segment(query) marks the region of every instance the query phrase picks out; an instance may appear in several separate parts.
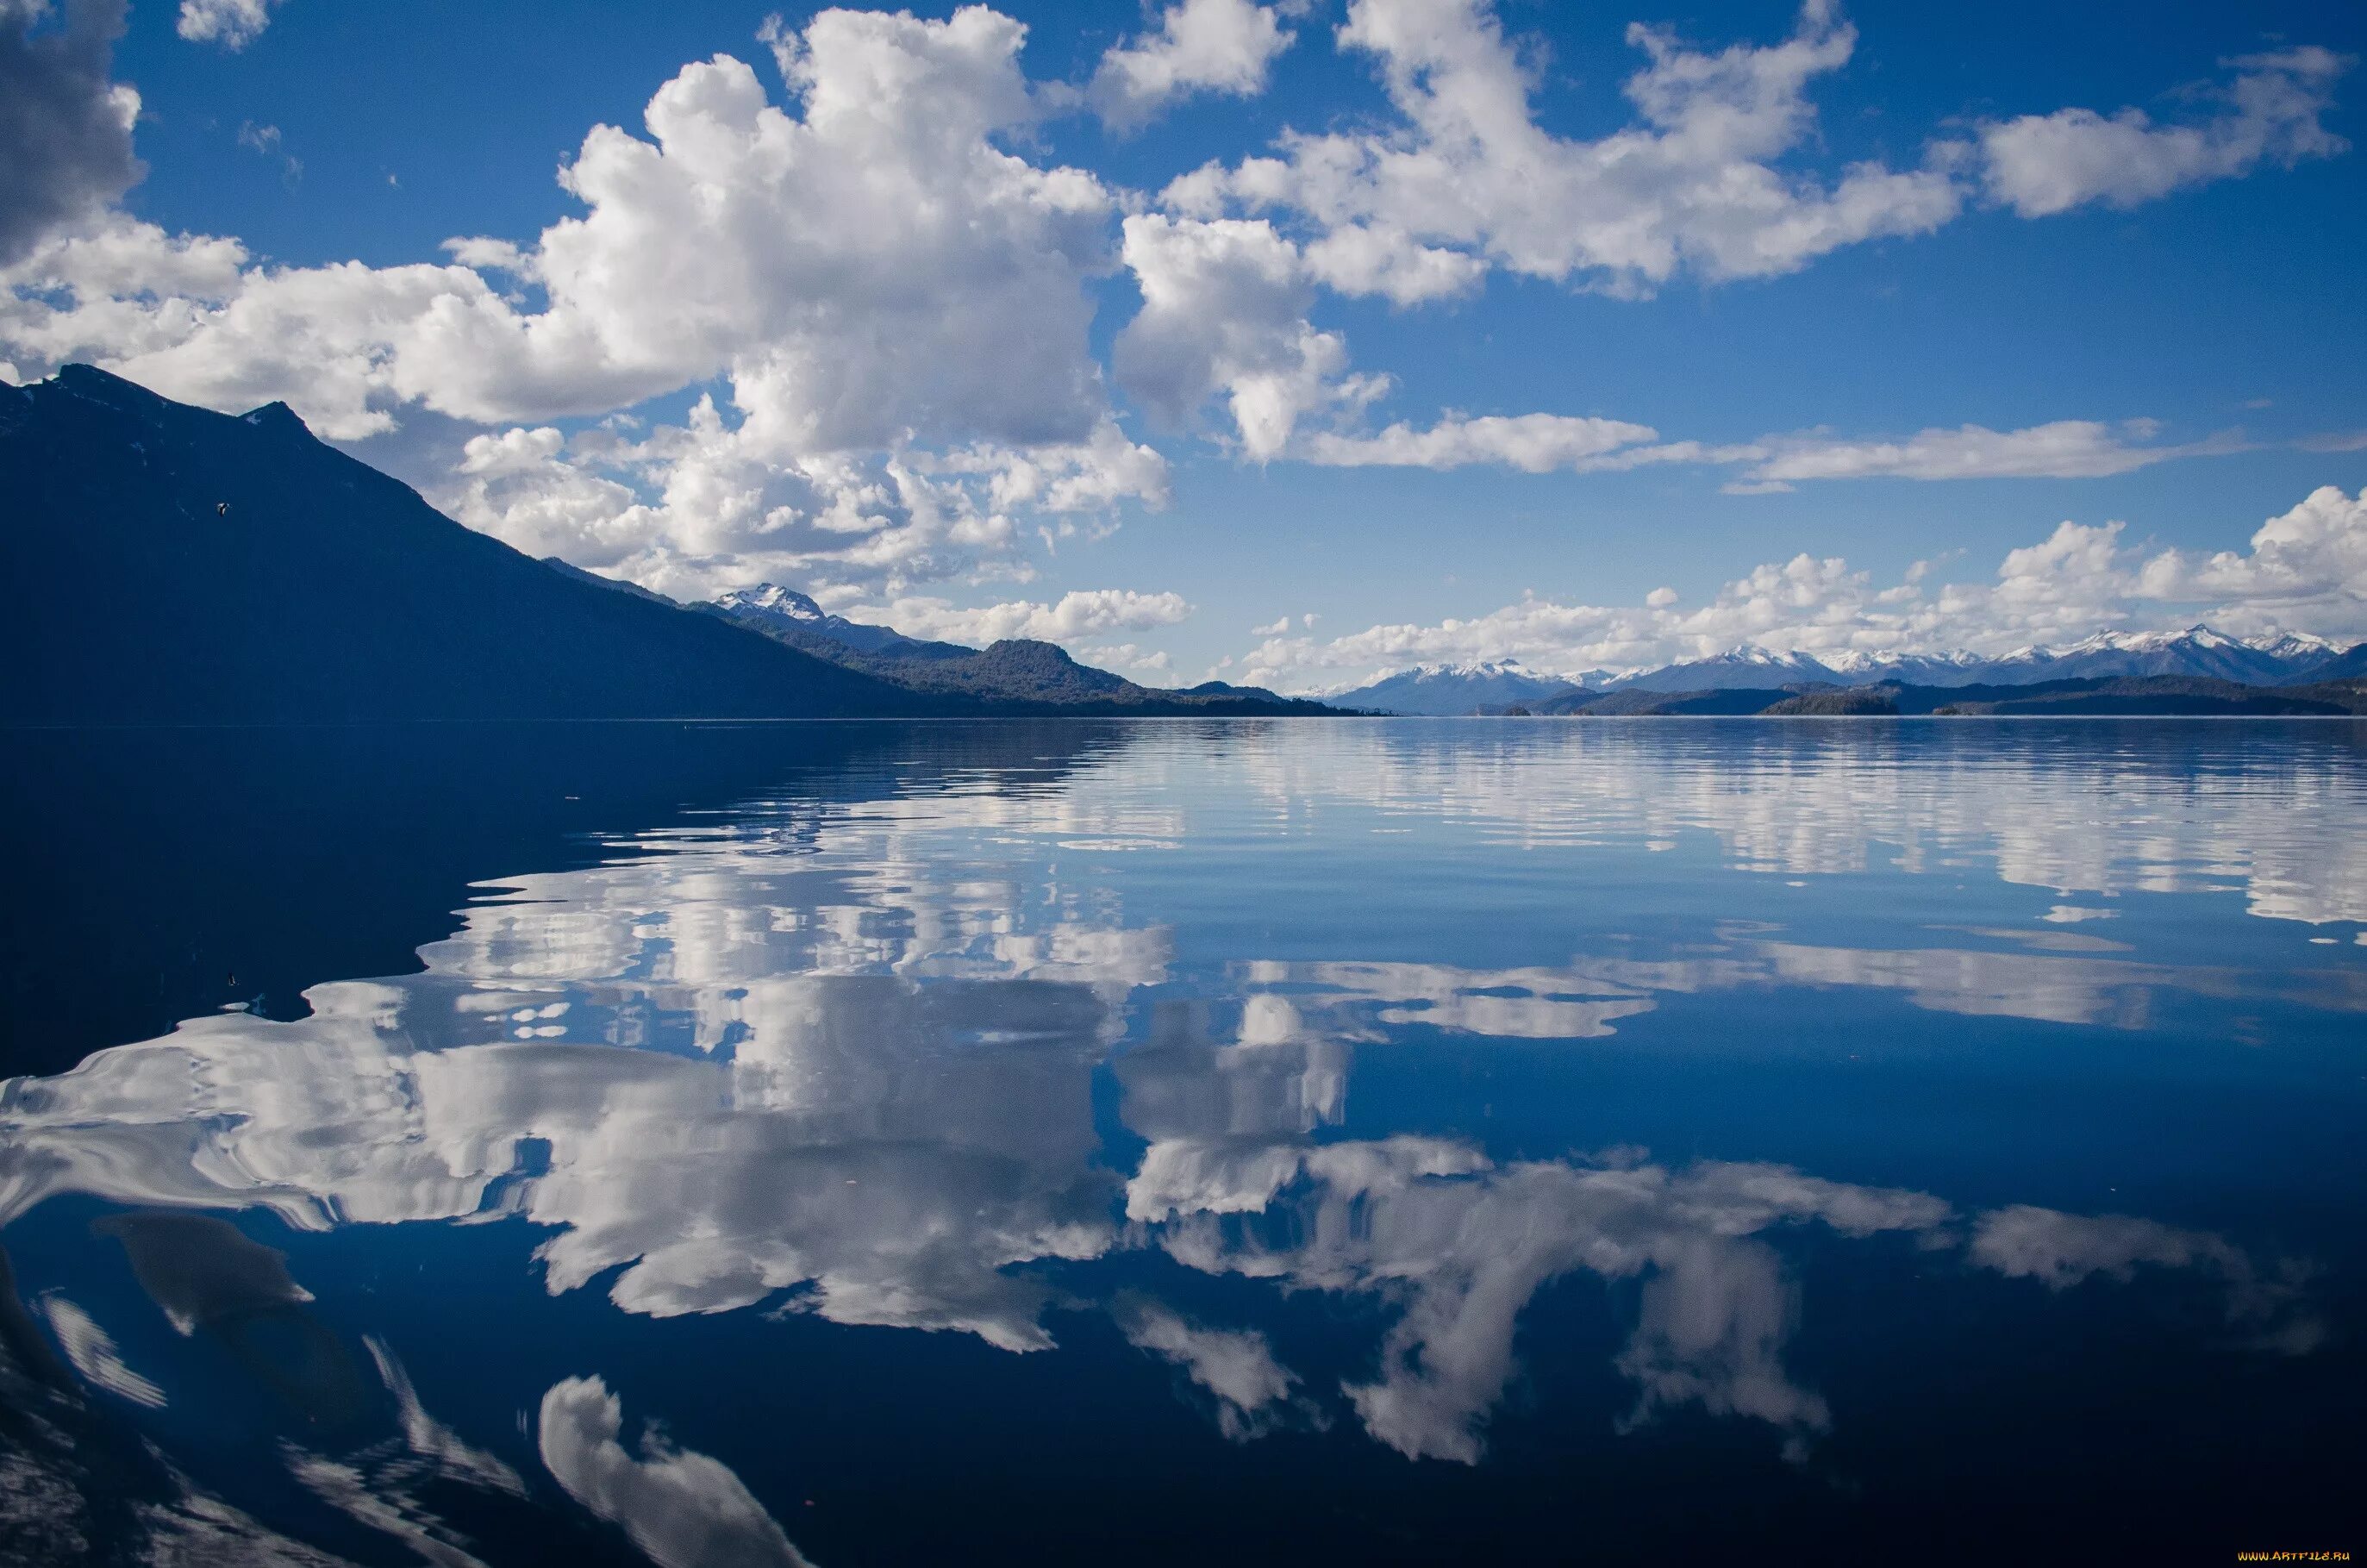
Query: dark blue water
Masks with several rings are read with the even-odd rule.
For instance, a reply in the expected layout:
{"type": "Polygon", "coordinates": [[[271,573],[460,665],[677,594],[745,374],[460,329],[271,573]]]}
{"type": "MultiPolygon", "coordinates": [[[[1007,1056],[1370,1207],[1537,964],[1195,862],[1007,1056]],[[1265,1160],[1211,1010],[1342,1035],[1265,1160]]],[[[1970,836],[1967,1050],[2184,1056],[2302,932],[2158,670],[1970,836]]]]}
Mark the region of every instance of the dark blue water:
{"type": "Polygon", "coordinates": [[[5,765],[10,855],[0,1124],[0,1530],[22,1560],[870,1564],[1407,1561],[2228,1562],[2238,1550],[2359,1549],[2367,1363],[2367,727],[2320,722],[1403,722],[18,733],[5,765]]]}

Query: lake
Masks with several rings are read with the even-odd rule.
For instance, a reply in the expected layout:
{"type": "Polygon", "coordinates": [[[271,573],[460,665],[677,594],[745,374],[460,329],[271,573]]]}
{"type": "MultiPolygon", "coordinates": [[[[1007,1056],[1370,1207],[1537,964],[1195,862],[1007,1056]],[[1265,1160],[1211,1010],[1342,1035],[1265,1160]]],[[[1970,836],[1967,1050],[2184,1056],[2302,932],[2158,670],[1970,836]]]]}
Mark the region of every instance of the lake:
{"type": "Polygon", "coordinates": [[[17,733],[5,769],[11,849],[0,1121],[0,1511],[19,1556],[361,1563],[1544,1561],[2228,1561],[2237,1550],[2360,1549],[2367,1264],[2367,725],[2334,722],[1661,721],[546,726],[17,733]]]}

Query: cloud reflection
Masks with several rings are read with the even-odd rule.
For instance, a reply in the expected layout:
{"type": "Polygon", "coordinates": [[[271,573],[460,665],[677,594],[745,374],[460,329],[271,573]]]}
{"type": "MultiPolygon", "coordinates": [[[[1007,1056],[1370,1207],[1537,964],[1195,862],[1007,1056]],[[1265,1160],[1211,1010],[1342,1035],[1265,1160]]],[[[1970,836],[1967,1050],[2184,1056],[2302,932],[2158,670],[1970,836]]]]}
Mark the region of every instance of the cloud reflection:
{"type": "MultiPolygon", "coordinates": [[[[1771,938],[1739,924],[1727,924],[1715,941],[1691,944],[1683,956],[1653,960],[1580,954],[1565,966],[1486,971],[1433,964],[1251,962],[1239,967],[1243,986],[1287,989],[1294,1017],[1321,1019],[1325,1029],[1343,1040],[1379,1040],[1410,1024],[1455,1034],[1512,1040],[1591,1040],[1617,1033],[1619,1022],[1654,1010],[1659,994],[1824,987],[1899,993],[1916,1008],[1970,1017],[2000,1017],[2134,1030],[2152,1027],[2160,993],[2254,1003],[2278,1000],[2337,1013],[2367,1012],[2367,973],[2350,971],[2264,971],[2202,965],[2168,965],[2091,956],[2121,946],[2064,933],[1979,929],[1967,934],[2038,949],[2022,952],[1956,947],[1874,948],[1827,946],[1771,938]]],[[[1273,1005],[1281,997],[1252,990],[1250,1005],[1273,1005]]]]}
{"type": "Polygon", "coordinates": [[[1288,1419],[1319,1426],[1321,1414],[1309,1403],[1292,1397],[1300,1378],[1278,1362],[1265,1335],[1253,1330],[1229,1330],[1202,1325],[1144,1293],[1124,1290],[1112,1301],[1112,1314],[1129,1344],[1175,1366],[1213,1403],[1215,1422],[1223,1437],[1237,1442],[1251,1440],[1288,1419]]]}
{"type": "MultiPolygon", "coordinates": [[[[1161,737],[1115,752],[1059,790],[772,806],[634,842],[610,865],[492,883],[417,975],[316,986],[301,1021],[225,1013],[0,1091],[0,1224],[64,1193],[154,1212],[116,1218],[143,1284],[183,1330],[307,1299],[257,1243],[187,1245],[202,1210],[264,1209],[292,1228],[516,1220],[539,1229],[535,1257],[550,1293],[599,1290],[623,1312],[658,1317],[751,1309],[971,1336],[1012,1353],[1050,1349],[1054,1304],[1105,1310],[1131,1346],[1169,1364],[1229,1438],[1322,1421],[1328,1402],[1405,1457],[1475,1463],[1518,1368],[1515,1331],[1542,1289],[1569,1277],[1615,1286],[1636,1317],[1614,1364],[1634,1391],[1628,1427],[1683,1408],[1765,1424],[1798,1456],[1836,1419],[1785,1358],[1810,1303],[1786,1260],[1806,1228],[1870,1247],[1901,1244],[2050,1290],[2175,1269],[2217,1291],[2246,1345],[2299,1354],[2322,1336],[2299,1268],[2199,1231],[2017,1205],[1967,1214],[1931,1192],[1836,1182],[1777,1163],[1656,1162],[1645,1152],[1513,1159],[1460,1132],[1344,1137],[1357,1056],[1425,1029],[1473,1040],[1590,1042],[1635,1028],[1670,994],[1824,987],[1894,993],[1930,1011],[2135,1029],[2167,994],[2367,1010],[2367,980],[2344,970],[2296,975],[2143,961],[2131,946],[2052,925],[1956,929],[1944,941],[1880,949],[1819,944],[1739,919],[1545,964],[1469,967],[1410,957],[1289,957],[1289,933],[1252,937],[1275,956],[1184,954],[1184,937],[1127,910],[1135,885],[1087,858],[1194,836],[1195,814],[1243,812],[1240,796],[1195,790],[1200,752],[1161,737]],[[1367,1310],[1375,1342],[1363,1368],[1319,1388],[1285,1365],[1263,1328],[1210,1325],[1124,1278],[1128,1257],[1332,1297],[1367,1310]],[[1095,1097],[1114,1081],[1120,1140],[1095,1097]]],[[[1885,757],[1793,740],[1745,744],[1740,766],[1716,773],[1602,727],[1542,728],[1466,747],[1413,746],[1389,727],[1342,727],[1312,745],[1274,729],[1231,732],[1233,773],[1287,836],[1312,801],[1344,800],[1536,843],[1709,830],[1734,866],[1807,873],[1863,868],[1884,844],[1912,874],[1987,854],[2006,879],[2103,894],[2237,878],[2258,913],[2360,919],[2353,843],[2337,834],[2305,855],[2272,812],[2149,811],[2166,779],[2111,773],[2136,812],[2102,832],[2090,817],[2108,781],[2010,745],[1985,765],[1946,751],[1885,757]]],[[[663,1562],[802,1560],[724,1464],[647,1436],[629,1448],[617,1396],[586,1376],[542,1397],[542,1460],[571,1494],[663,1562]]],[[[516,1472],[425,1415],[384,1346],[371,1346],[411,1462],[514,1496],[516,1472]]],[[[299,1475],[355,1517],[459,1553],[448,1531],[354,1458],[299,1457],[299,1475]]],[[[58,1298],[48,1321],[85,1380],[136,1400],[169,1388],[108,1362],[58,1298]]],[[[2274,779],[2199,786],[2273,796],[2323,828],[2316,801],[2357,788],[2306,758],[2274,779]]]]}
{"type": "Polygon", "coordinates": [[[731,1469],[708,1455],[678,1448],[654,1426],[645,1427],[635,1453],[622,1445],[622,1403],[598,1377],[576,1377],[555,1384],[542,1398],[538,1417],[539,1449],[544,1464],[570,1494],[596,1516],[619,1525],[659,1568],[806,1568],[808,1561],[731,1469]]]}
{"type": "Polygon", "coordinates": [[[2195,725],[2088,726],[2067,745],[2062,726],[2041,723],[1815,725],[1580,722],[1458,727],[1416,722],[1347,726],[1320,746],[1270,733],[1244,743],[1243,770],[1275,807],[1301,813],[1322,802],[1355,802],[1399,819],[1459,824],[1503,846],[1674,845],[1686,831],[1712,835],[1725,863],[1737,870],[1792,877],[1862,873],[1881,866],[1912,876],[1954,876],[1982,866],[2004,881],[2067,895],[2239,890],[2252,915],[2309,923],[2367,922],[2367,841],[2351,830],[2367,802],[2367,726],[2340,723],[2293,730],[2195,725]]]}

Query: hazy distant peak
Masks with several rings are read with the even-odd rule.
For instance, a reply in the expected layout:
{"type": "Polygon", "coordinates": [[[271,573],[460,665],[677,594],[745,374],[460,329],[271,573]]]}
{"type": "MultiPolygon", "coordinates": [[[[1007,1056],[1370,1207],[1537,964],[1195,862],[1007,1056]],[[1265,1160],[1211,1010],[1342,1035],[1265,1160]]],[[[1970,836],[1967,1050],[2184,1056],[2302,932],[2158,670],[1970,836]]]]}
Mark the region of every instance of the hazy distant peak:
{"type": "Polygon", "coordinates": [[[1329,698],[1347,707],[1411,714],[1453,716],[1469,713],[1480,709],[1528,705],[1580,690],[1578,682],[1535,672],[1512,658],[1462,665],[1445,664],[1418,665],[1392,673],[1329,698]]]}
{"type": "Polygon", "coordinates": [[[2239,638],[2202,622],[2179,631],[2134,631],[2115,630],[2100,631],[2069,644],[2027,644],[2000,656],[2000,660],[2045,659],[2103,652],[2146,653],[2189,648],[2210,650],[2246,649],[2259,652],[2328,653],[2339,645],[2306,634],[2272,633],[2239,638]]]}
{"type": "Polygon", "coordinates": [[[1610,683],[1614,688],[1637,688],[1651,690],[1716,690],[1836,680],[1839,672],[1812,655],[1795,651],[1779,652],[1747,643],[1717,653],[1631,673],[1610,683]]]}
{"type": "Polygon", "coordinates": [[[1989,683],[2017,685],[2067,677],[2184,676],[2272,686],[2297,678],[2341,653],[2341,645],[2306,634],[2272,633],[2239,637],[2202,622],[2176,631],[2104,630],[2062,644],[2029,644],[1995,656],[1960,650],[1928,653],[1849,651],[1777,653],[1745,643],[1721,653],[1631,673],[1609,683],[1613,687],[1673,691],[1719,688],[1738,684],[1785,685],[1820,679],[1858,686],[1890,680],[1935,685],[1989,683]]]}

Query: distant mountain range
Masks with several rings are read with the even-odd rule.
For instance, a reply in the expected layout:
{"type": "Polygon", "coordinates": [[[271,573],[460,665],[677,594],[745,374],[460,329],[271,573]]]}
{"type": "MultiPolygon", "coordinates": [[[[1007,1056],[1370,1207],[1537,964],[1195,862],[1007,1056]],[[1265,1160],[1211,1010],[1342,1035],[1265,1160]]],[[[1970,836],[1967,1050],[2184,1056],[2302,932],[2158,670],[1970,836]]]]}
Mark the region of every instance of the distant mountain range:
{"type": "Polygon", "coordinates": [[[911,638],[889,627],[852,620],[825,612],[805,594],[770,584],[730,593],[695,607],[844,668],[878,676],[917,693],[1067,710],[1084,707],[1131,712],[1171,710],[1216,715],[1268,712],[1321,713],[1334,711],[1319,703],[1283,699],[1268,690],[1212,681],[1182,689],[1145,687],[1110,672],[1080,664],[1057,644],[1035,640],[1002,640],[982,650],[958,644],[911,638]]]}
{"type": "MultiPolygon", "coordinates": [[[[883,634],[869,651],[826,634],[862,635],[803,600],[821,630],[808,642],[749,625],[724,607],[685,608],[644,590],[526,556],[436,512],[408,486],[317,440],[284,403],[233,417],[172,402],[91,367],[69,366],[46,382],[0,390],[0,488],[14,593],[0,627],[0,653],[13,677],[0,690],[0,723],[317,722],[398,720],[1323,712],[1321,707],[1229,687],[1159,692],[1078,665],[1051,644],[1010,642],[980,652],[883,634]]],[[[786,590],[767,607],[750,600],[743,611],[805,621],[786,590]]]]}
{"type": "Polygon", "coordinates": [[[2063,647],[2030,646],[1990,659],[1968,653],[1840,657],[1824,663],[1837,685],[1867,685],[1885,680],[1904,680],[1933,685],[2023,685],[2053,680],[2158,676],[2191,676],[2258,685],[2291,684],[2318,678],[2318,671],[2345,651],[2340,645],[2320,638],[2287,635],[2240,639],[2200,624],[2174,632],[2101,632],[2063,647]]]}
{"type": "Polygon", "coordinates": [[[1614,676],[1599,671],[1574,676],[1544,676],[1512,662],[1421,666],[1326,698],[1342,707],[1414,714],[1469,714],[1518,706],[1535,711],[1573,711],[1593,697],[1620,693],[1767,692],[1810,687],[1864,687],[1884,685],[1931,687],[2021,687],[2056,682],[2170,677],[2232,682],[2252,687],[2296,686],[2367,674],[2367,642],[2348,648],[2313,636],[2237,638],[2199,624],[2180,632],[2102,632],[2061,647],[2033,646],[1994,656],[1971,653],[1812,655],[1750,647],[1614,676]]]}
{"type": "Polygon", "coordinates": [[[2072,644],[2008,653],[1816,657],[1750,648],[1639,672],[1546,675],[1512,662],[1408,670],[1319,703],[1213,681],[1178,691],[1149,687],[1079,663],[1051,642],[1008,639],[980,650],[837,617],[793,588],[766,584],[690,607],[557,561],[535,561],[435,511],[411,488],[318,441],[284,403],[233,417],[171,402],[103,371],[70,365],[47,382],[0,390],[0,512],[16,591],[1,627],[0,724],[326,722],[393,720],[1057,715],[1271,715],[1354,710],[1427,714],[1686,712],[2182,711],[2343,712],[2367,683],[2367,642],[2346,649],[2315,638],[2237,639],[2201,625],[2178,633],[2101,633],[2072,644]]]}
{"type": "Polygon", "coordinates": [[[2367,716],[2367,677],[2350,676],[2285,687],[2268,687],[2203,676],[2162,675],[2079,677],[2024,683],[1935,686],[1897,682],[1845,687],[1828,684],[1759,688],[1724,687],[1667,692],[1636,686],[1607,693],[1580,692],[1525,711],[1546,716],[1634,717],[1695,716],[1829,717],[1951,716],[2367,716]]]}

